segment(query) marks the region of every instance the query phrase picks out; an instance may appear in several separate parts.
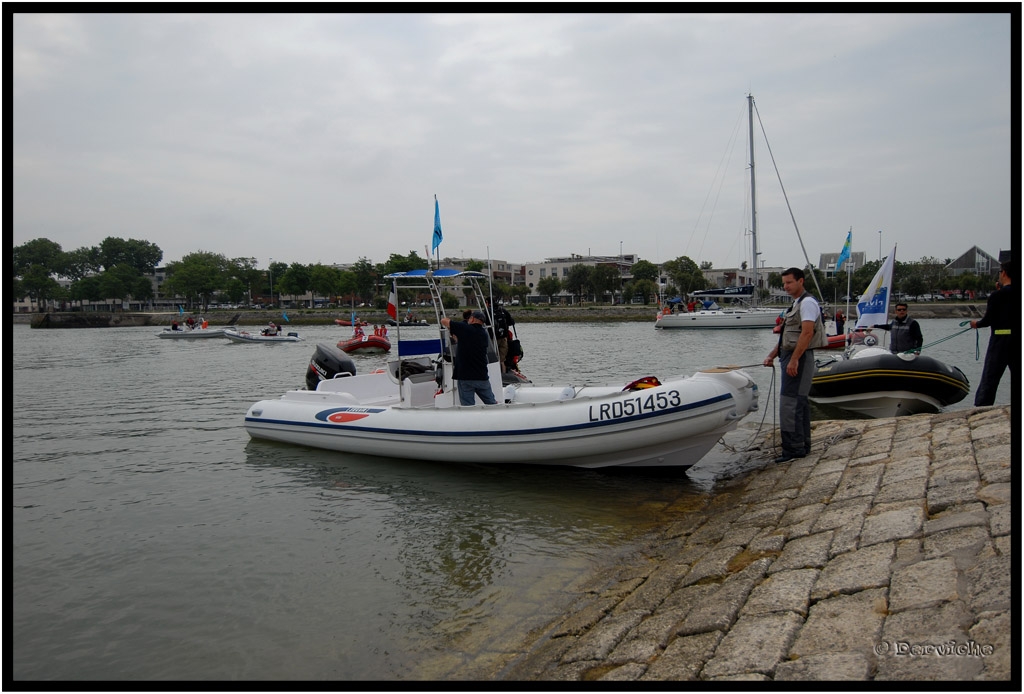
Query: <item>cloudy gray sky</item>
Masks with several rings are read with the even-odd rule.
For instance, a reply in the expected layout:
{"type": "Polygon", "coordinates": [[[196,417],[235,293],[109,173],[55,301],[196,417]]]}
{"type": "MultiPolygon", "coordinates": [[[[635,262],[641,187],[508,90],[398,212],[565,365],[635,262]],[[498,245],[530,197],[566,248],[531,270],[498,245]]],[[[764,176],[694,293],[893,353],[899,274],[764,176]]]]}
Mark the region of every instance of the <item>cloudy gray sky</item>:
{"type": "Polygon", "coordinates": [[[802,264],[803,256],[782,192],[783,186],[811,260],[839,249],[852,226],[855,248],[873,259],[898,243],[897,259],[956,257],[975,243],[993,255],[1011,245],[1011,141],[1012,61],[1010,16],[969,14],[418,14],[15,15],[13,25],[13,244],[48,237],[67,250],[97,245],[108,236],[152,241],[170,262],[198,250],[291,263],[383,262],[392,253],[424,253],[433,229],[434,195],[439,199],[444,238],[440,254],[530,261],[558,255],[634,253],[655,263],[685,255],[723,268],[750,258],[746,94],[753,93],[760,118],[755,139],[759,243],[767,266],[802,264]],[[781,177],[781,187],[761,133],[762,125],[781,177]]]}

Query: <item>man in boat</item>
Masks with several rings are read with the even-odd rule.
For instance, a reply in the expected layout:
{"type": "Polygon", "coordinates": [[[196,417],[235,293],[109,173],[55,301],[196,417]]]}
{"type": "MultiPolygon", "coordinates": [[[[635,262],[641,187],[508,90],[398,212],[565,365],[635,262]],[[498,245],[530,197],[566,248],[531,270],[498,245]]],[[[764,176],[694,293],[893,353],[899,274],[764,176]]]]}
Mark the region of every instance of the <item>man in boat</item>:
{"type": "Polygon", "coordinates": [[[914,351],[919,353],[924,341],[920,326],[916,320],[908,316],[908,304],[900,302],[895,305],[895,318],[887,324],[876,325],[872,327],[890,332],[890,351],[894,354],[905,352],[914,351]]]}
{"type": "Polygon", "coordinates": [[[487,368],[488,362],[488,337],[484,326],[488,317],[482,312],[474,310],[467,322],[454,322],[448,317],[441,318],[441,325],[449,330],[459,346],[455,354],[453,369],[453,377],[458,383],[460,405],[471,406],[475,403],[474,396],[478,395],[485,404],[497,404],[489,381],[487,368]]]}
{"type": "Polygon", "coordinates": [[[836,334],[841,336],[844,332],[845,322],[845,315],[842,310],[837,308],[835,312],[834,320],[836,327],[836,334]]]}
{"type": "Polygon", "coordinates": [[[499,303],[496,309],[492,309],[490,297],[485,298],[487,313],[494,328],[497,341],[497,348],[502,374],[506,371],[505,363],[508,352],[508,330],[515,322],[510,313],[499,303]]]}
{"type": "Polygon", "coordinates": [[[780,365],[782,369],[780,397],[780,429],[782,441],[782,453],[774,462],[781,463],[808,455],[811,449],[810,409],[808,396],[815,370],[813,349],[827,346],[827,338],[821,318],[820,306],[813,296],[804,290],[804,273],[800,268],[792,267],[782,272],[783,288],[795,302],[783,315],[782,330],[777,344],[763,362],[765,366],[772,366],[777,355],[780,359],[780,365]]]}
{"type": "Polygon", "coordinates": [[[969,322],[972,328],[992,327],[982,374],[975,397],[975,406],[985,406],[994,404],[996,392],[1004,370],[1011,368],[1011,354],[1014,359],[1019,358],[1019,344],[1013,341],[1012,326],[1020,317],[1020,308],[1019,297],[1012,283],[1013,266],[1011,261],[1002,263],[999,276],[1001,288],[991,294],[988,299],[986,312],[982,319],[969,322]]]}
{"type": "Polygon", "coordinates": [[[181,329],[180,325],[176,319],[172,319],[171,330],[174,331],[180,331],[181,329]]]}

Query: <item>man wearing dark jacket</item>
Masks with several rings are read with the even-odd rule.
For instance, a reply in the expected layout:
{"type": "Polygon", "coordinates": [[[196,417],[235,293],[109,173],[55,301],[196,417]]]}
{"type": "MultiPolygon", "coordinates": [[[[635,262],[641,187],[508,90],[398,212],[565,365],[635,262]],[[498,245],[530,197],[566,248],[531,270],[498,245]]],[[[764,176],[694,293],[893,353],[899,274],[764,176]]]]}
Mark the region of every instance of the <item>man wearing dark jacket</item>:
{"type": "Polygon", "coordinates": [[[923,334],[917,321],[907,315],[908,307],[906,303],[897,303],[895,307],[895,318],[887,324],[873,325],[874,328],[890,331],[890,350],[893,354],[914,350],[919,351],[923,344],[923,334]]]}
{"type": "Polygon", "coordinates": [[[1012,283],[1013,266],[1010,260],[1001,265],[999,280],[1002,287],[988,297],[986,313],[982,319],[971,321],[971,328],[992,327],[983,371],[975,397],[975,406],[993,405],[997,388],[1004,370],[1012,368],[1012,361],[1019,358],[1019,344],[1012,332],[1014,323],[1019,319],[1020,313],[1019,295],[1012,283]]]}
{"type": "Polygon", "coordinates": [[[457,341],[453,372],[453,377],[458,383],[458,389],[461,406],[471,406],[475,404],[475,395],[479,395],[483,403],[492,405],[497,403],[491,387],[488,374],[488,357],[487,353],[489,342],[484,326],[486,319],[485,313],[474,311],[466,322],[454,322],[447,317],[441,319],[442,326],[448,329],[457,341]]]}
{"type": "Polygon", "coordinates": [[[497,349],[502,372],[506,372],[506,361],[508,353],[508,331],[515,323],[515,321],[509,312],[499,303],[496,309],[492,308],[490,297],[485,297],[486,309],[490,322],[494,327],[497,344],[497,349]]]}

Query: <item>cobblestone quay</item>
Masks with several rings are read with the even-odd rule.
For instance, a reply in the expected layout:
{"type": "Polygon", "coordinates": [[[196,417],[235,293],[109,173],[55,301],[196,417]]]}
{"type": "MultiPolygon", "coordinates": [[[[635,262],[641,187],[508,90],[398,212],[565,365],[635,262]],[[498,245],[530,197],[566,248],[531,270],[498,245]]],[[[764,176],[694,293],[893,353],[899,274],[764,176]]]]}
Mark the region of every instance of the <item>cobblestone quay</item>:
{"type": "Polygon", "coordinates": [[[753,680],[812,681],[1019,680],[1020,670],[1011,671],[1012,645],[1011,599],[1011,406],[887,419],[816,422],[811,455],[779,466],[771,462],[709,497],[703,509],[668,528],[633,561],[590,578],[569,615],[533,635],[529,644],[495,675],[496,680],[589,681],[753,680]]]}

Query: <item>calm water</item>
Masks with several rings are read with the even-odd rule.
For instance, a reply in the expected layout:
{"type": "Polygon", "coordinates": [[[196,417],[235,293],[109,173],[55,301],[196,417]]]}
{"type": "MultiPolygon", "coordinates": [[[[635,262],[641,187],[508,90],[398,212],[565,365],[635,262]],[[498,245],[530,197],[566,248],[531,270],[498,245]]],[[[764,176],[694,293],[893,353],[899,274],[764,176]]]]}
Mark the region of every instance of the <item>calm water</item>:
{"type": "MultiPolygon", "coordinates": [[[[640,534],[675,516],[722,480],[742,470],[734,454],[720,448],[687,473],[623,473],[465,464],[444,465],[358,457],[249,440],[241,424],[250,403],[300,385],[316,342],[335,342],[347,333],[335,326],[299,328],[305,343],[262,345],[159,340],[152,328],[39,330],[13,325],[14,460],[9,472],[13,531],[12,677],[22,680],[411,680],[472,678],[534,627],[548,623],[570,602],[573,583],[631,549],[640,534]]],[[[647,324],[524,324],[519,329],[526,355],[521,368],[536,382],[615,383],[634,376],[679,374],[714,365],[759,363],[774,339],[757,331],[657,331],[647,324]]],[[[959,366],[975,384],[983,365],[974,359],[974,335],[969,333],[943,343],[928,353],[959,366]]],[[[761,387],[763,411],[747,417],[751,427],[771,412],[772,369],[750,369],[761,387]]],[[[928,341],[959,331],[955,319],[921,321],[928,341]]],[[[380,366],[383,356],[356,357],[361,372],[380,366]]],[[[997,402],[1010,402],[1010,380],[1005,376],[997,402]]]]}

